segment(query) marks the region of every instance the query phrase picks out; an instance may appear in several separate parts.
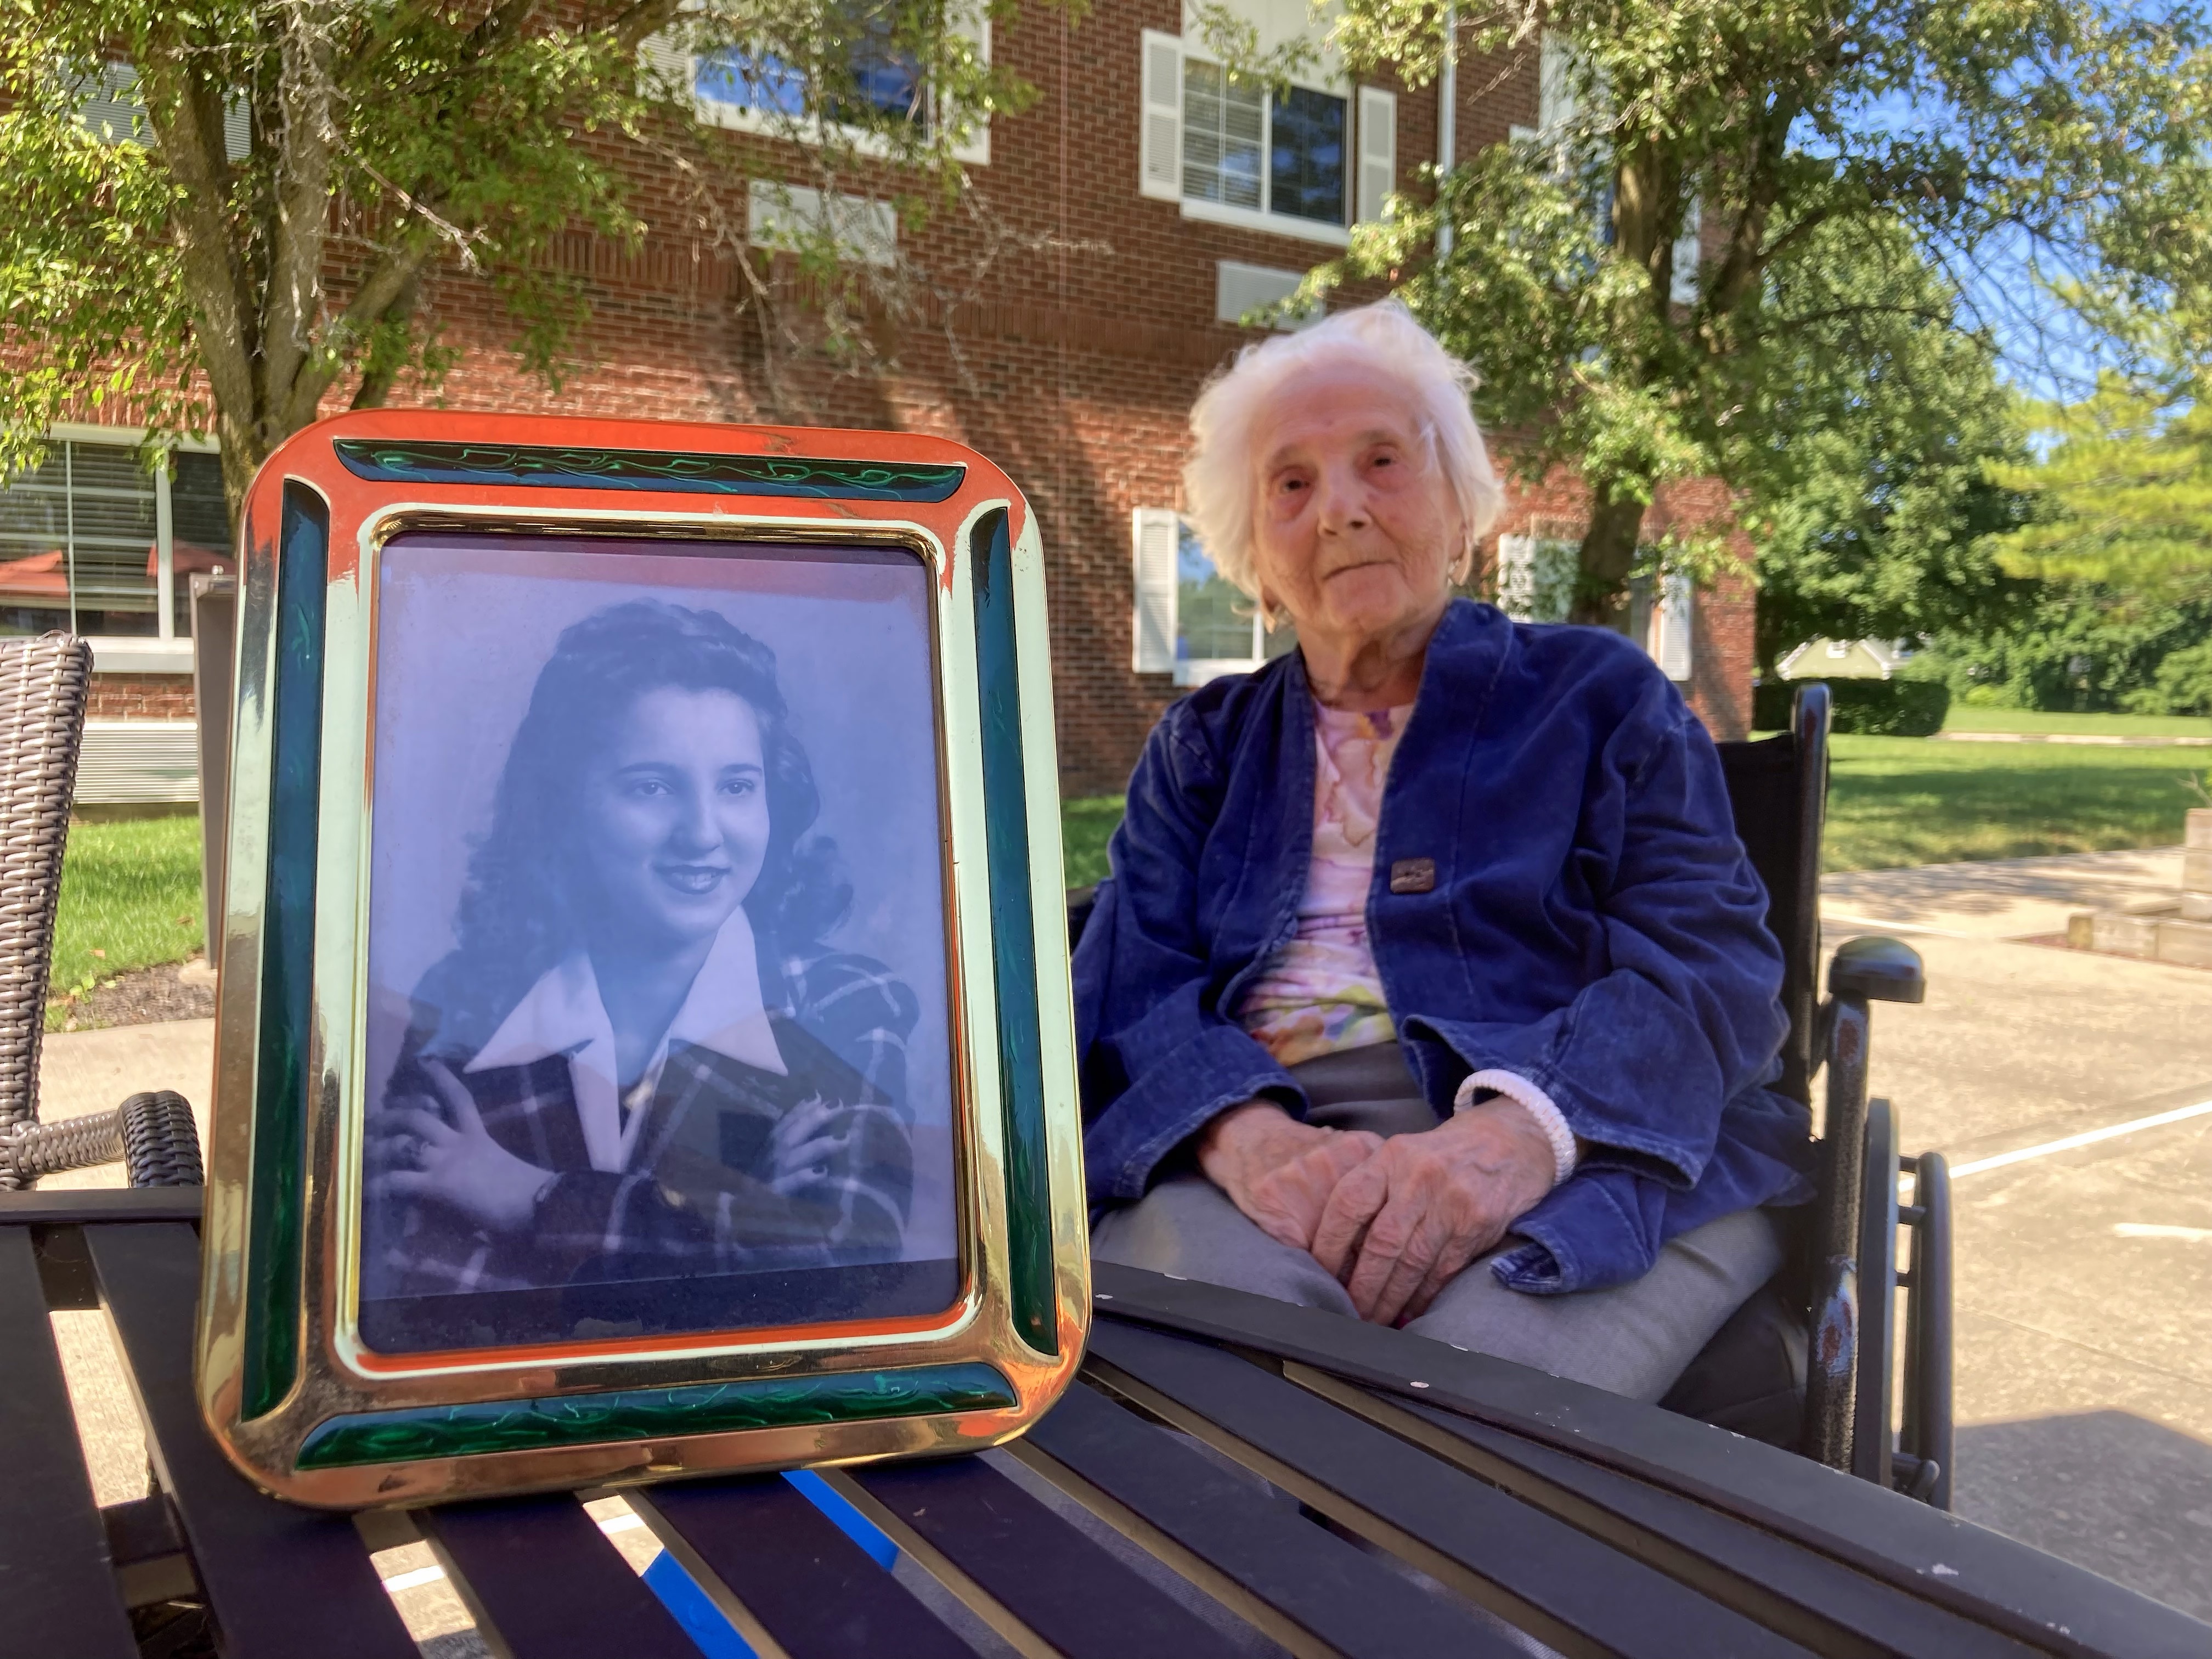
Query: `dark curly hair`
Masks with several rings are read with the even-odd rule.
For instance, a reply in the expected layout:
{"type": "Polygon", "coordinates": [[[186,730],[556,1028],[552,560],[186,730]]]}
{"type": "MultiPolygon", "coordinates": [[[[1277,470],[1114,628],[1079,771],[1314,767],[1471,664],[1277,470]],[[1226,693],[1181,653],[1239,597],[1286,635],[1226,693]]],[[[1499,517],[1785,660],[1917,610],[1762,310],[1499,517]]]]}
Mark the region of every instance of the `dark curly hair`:
{"type": "Polygon", "coordinates": [[[458,961],[468,1002],[487,995],[508,1004],[580,942],[583,933],[574,900],[582,877],[571,800],[580,757],[594,751],[641,695],[663,688],[732,691],[753,708],[761,730],[770,830],[762,873],[744,902],[757,933],[784,951],[805,949],[836,926],[850,906],[851,888],[839,878],[835,842],[808,833],[819,812],[819,796],[807,756],[792,731],[772,650],[716,612],[645,599],[612,606],[566,629],[538,678],[497,786],[490,828],[472,854],[457,919],[458,961]]]}

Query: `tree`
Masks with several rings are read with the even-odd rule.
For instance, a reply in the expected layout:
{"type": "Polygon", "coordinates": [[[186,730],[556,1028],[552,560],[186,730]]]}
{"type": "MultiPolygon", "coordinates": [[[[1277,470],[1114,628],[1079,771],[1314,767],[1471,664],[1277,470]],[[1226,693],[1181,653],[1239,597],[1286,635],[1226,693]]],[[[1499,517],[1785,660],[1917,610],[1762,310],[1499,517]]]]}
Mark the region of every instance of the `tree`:
{"type": "MultiPolygon", "coordinates": [[[[724,205],[750,176],[818,185],[822,203],[859,189],[911,222],[959,194],[957,151],[980,119],[1030,94],[976,50],[977,25],[1015,0],[980,0],[968,11],[929,0],[0,0],[0,470],[36,459],[46,429],[73,406],[127,404],[155,432],[214,429],[233,509],[263,459],[349,385],[352,408],[378,406],[404,374],[433,386],[452,359],[422,302],[426,283],[454,268],[483,276],[495,288],[526,366],[557,379],[586,313],[583,290],[546,258],[554,238],[574,228],[635,244],[648,229],[631,204],[631,170],[647,155],[692,185],[685,208],[742,246],[744,215],[724,205]],[[733,146],[696,118],[688,70],[692,51],[708,52],[783,146],[733,146]],[[89,131],[84,114],[100,91],[136,100],[143,111],[123,132],[89,131]]],[[[850,259],[854,228],[830,210],[787,216],[781,244],[835,320],[869,263],[850,259]]]]}
{"type": "Polygon", "coordinates": [[[2033,602],[2035,584],[2001,571],[1987,539],[2022,520],[2025,498],[1990,469],[2027,459],[2015,417],[2018,397],[2001,382],[1990,343],[1958,325],[1958,298],[1893,227],[1885,241],[1824,226],[1774,272],[1776,308],[1807,320],[1774,331],[1757,358],[1758,404],[1735,422],[1723,464],[1740,492],[1739,517],[1758,548],[1756,656],[1761,672],[1771,673],[1781,653],[1811,638],[1892,638],[1996,631],[2017,621],[2033,602]]]}
{"type": "Polygon", "coordinates": [[[2200,580],[2153,597],[2087,581],[2033,582],[2022,612],[2001,627],[1973,634],[1942,635],[1915,672],[1939,671],[1966,701],[2046,709],[2187,714],[2212,713],[2212,580],[2200,580]]]}
{"type": "MultiPolygon", "coordinates": [[[[1808,310],[1802,274],[1825,249],[1911,247],[1966,306],[1929,325],[1989,337],[1981,307],[2008,297],[1978,278],[2039,258],[2081,272],[2130,258],[2148,264],[2202,258],[2201,240],[2159,234],[2161,204],[2202,199],[2207,161],[2198,141],[2207,83],[2203,27],[2185,1],[2161,10],[2104,0],[2020,0],[2008,6],[1908,0],[1477,0],[1464,9],[1461,46],[1510,58],[1546,46],[1547,130],[1483,151],[1438,179],[1434,203],[1399,202],[1395,220],[1358,232],[1342,273],[1397,275],[1416,310],[1483,372],[1482,413],[1519,436],[1514,459],[1531,476],[1571,466],[1590,491],[1577,614],[1606,619],[1637,564],[1644,510],[1668,480],[1706,475],[1741,485],[1750,458],[1771,445],[1768,375],[1782,366],[1816,375],[1838,364],[1789,357],[1791,331],[1924,314],[1913,295],[1832,293],[1808,310]]],[[[1348,0],[1336,42],[1355,64],[1398,58],[1416,76],[1441,58],[1440,9],[1425,0],[1348,0]]]]}
{"type": "Polygon", "coordinates": [[[2212,576],[2212,407],[2204,401],[2212,384],[2190,375],[2162,386],[2134,385],[2117,373],[2106,373],[2094,397],[2076,404],[2046,404],[2035,410],[2029,422],[2049,446],[2044,460],[1992,467],[1993,482],[2024,494],[2032,506],[2030,521],[1991,539],[1990,550],[2008,572],[2047,579],[2081,579],[2140,592],[2171,592],[2212,576]]]}

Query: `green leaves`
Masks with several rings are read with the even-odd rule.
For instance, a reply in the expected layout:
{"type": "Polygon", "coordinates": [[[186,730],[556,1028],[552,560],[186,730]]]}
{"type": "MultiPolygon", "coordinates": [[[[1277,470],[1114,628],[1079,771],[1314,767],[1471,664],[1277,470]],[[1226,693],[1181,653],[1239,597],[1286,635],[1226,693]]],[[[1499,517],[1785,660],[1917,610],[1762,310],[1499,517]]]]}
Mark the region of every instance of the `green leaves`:
{"type": "MultiPolygon", "coordinates": [[[[574,366],[588,313],[587,285],[565,240],[580,233],[629,252],[656,234],[746,246],[749,184],[765,178],[835,203],[866,197],[908,230],[968,198],[963,159],[990,114],[1022,109],[1035,94],[982,49],[990,22],[1012,20],[1015,0],[595,0],[580,7],[512,0],[0,0],[0,347],[25,370],[0,380],[0,470],[23,462],[65,409],[123,399],[157,431],[217,429],[234,499],[262,458],[331,399],[374,405],[395,392],[431,396],[455,356],[436,325],[445,284],[480,279],[496,299],[521,367],[554,383],[574,366]],[[87,90],[133,76],[144,110],[132,143],[100,142],[79,120],[87,90]],[[751,66],[756,109],[694,100],[689,55],[696,50],[751,66]]],[[[867,282],[836,227],[820,214],[795,231],[797,264],[825,307],[849,322],[866,311],[867,282]]],[[[769,257],[748,266],[767,293],[769,257]]]]}
{"type": "MultiPolygon", "coordinates": [[[[1983,476],[1980,462],[2010,453],[1994,374],[2000,335],[2019,368],[2042,369],[2033,321],[2063,309],[2094,329],[2105,312],[2212,289],[2212,158],[2200,143],[2212,94],[2204,21],[2193,0],[2146,9],[2112,0],[1881,0],[1845,7],[1819,0],[1478,0],[1460,9],[1464,76],[1493,73],[1548,42],[1547,131],[1540,139],[1486,148],[1437,182],[1433,204],[1401,204],[1395,224],[1356,235],[1346,270],[1400,280],[1420,314],[1484,374],[1480,413],[1514,434],[1511,458],[1530,477],[1576,469],[1595,503],[1582,553],[1585,577],[1601,591],[1626,579],[1633,517],[1607,506],[1650,501],[1674,480],[1717,477],[1732,487],[1770,568],[1814,556],[1834,565],[1813,583],[1848,612],[1877,587],[1903,588],[1905,567],[1860,583],[1844,567],[1882,562],[1892,531],[1912,525],[1949,596],[1929,616],[2002,597],[1988,556],[1954,552],[2007,522],[2011,487],[1983,476]],[[2074,276],[2071,286],[2017,292],[2030,260],[2074,276]],[[1698,224],[1695,280],[1675,244],[1698,224]],[[1455,232],[1448,258],[1430,253],[1443,222],[1455,232]]],[[[1348,0],[1334,40],[1356,64],[1393,55],[1438,62],[1438,14],[1429,0],[1348,0]]],[[[1903,622],[1912,607],[1887,600],[1863,609],[1903,622]]]]}
{"type": "Polygon", "coordinates": [[[2021,576],[2093,580],[2140,592],[2173,592],[2212,575],[2212,408],[2204,402],[2207,384],[2192,377],[2169,389],[2144,390],[2108,374],[2093,397],[2076,405],[2044,405],[2029,417],[2036,435],[2051,447],[2042,464],[1991,467],[1994,483],[2025,493],[2032,505],[2031,521],[1991,542],[1994,554],[2007,570],[2021,576]]]}

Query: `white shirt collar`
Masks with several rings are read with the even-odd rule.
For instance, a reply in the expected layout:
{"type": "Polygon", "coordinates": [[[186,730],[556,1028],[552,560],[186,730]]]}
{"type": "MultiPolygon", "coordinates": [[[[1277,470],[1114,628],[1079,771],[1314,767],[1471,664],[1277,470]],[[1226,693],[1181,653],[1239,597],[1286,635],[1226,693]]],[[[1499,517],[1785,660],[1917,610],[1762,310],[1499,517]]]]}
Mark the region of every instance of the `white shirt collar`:
{"type": "MultiPolygon", "coordinates": [[[[594,1169],[615,1172],[624,1168],[646,1113],[634,1110],[625,1124],[620,1109],[614,1037],[588,956],[580,948],[543,975],[464,1069],[471,1073],[523,1065],[557,1054],[568,1057],[585,1143],[594,1169]]],[[[646,1079],[656,1085],[672,1043],[705,1047],[742,1063],[780,1075],[787,1074],[763,999],[753,932],[741,904],[721,927],[689,992],[647,1068],[646,1079]]]]}

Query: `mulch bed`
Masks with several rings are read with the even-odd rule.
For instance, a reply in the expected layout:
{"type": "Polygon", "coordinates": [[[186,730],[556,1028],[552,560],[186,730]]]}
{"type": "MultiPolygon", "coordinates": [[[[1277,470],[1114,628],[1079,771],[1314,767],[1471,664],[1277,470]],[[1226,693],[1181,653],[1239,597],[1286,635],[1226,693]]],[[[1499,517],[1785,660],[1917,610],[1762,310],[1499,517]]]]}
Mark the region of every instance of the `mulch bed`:
{"type": "Polygon", "coordinates": [[[210,1018],[215,1013],[215,988],[212,982],[193,983],[180,979],[180,969],[189,965],[203,975],[205,964],[196,962],[191,964],[164,964],[123,974],[81,995],[59,997],[48,1004],[47,1030],[66,1031],[114,1026],[210,1018]]]}

